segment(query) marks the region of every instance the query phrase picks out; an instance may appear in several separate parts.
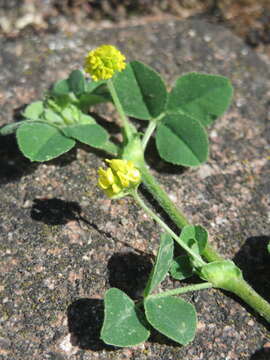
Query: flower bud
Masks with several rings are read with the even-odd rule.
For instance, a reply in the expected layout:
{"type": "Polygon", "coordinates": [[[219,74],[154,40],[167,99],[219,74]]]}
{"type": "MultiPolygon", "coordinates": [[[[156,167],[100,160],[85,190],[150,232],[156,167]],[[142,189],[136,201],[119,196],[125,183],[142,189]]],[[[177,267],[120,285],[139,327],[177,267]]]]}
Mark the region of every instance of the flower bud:
{"type": "Polygon", "coordinates": [[[237,287],[238,281],[242,280],[242,272],[232,261],[228,260],[224,260],[220,261],[214,261],[207,264],[202,267],[199,271],[200,277],[212,283],[214,287],[221,288],[230,291],[234,292],[235,288],[237,287]]]}

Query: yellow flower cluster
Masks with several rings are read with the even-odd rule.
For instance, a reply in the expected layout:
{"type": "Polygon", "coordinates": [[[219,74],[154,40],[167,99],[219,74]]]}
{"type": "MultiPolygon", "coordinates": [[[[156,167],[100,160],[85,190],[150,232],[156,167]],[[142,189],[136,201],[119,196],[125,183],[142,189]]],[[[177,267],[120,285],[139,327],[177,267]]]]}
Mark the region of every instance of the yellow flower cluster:
{"type": "Polygon", "coordinates": [[[129,160],[114,159],[110,160],[106,159],[105,161],[110,165],[105,171],[103,168],[99,168],[98,173],[99,173],[98,186],[105,192],[107,196],[111,198],[124,196],[129,190],[136,187],[141,181],[141,175],[139,170],[135,167],[133,162],[129,160]]]}
{"type": "Polygon", "coordinates": [[[124,70],[126,66],[125,60],[126,60],[125,56],[115,47],[111,45],[103,45],[89,52],[85,58],[84,69],[86,73],[89,73],[94,81],[111,79],[115,72],[124,70]]]}

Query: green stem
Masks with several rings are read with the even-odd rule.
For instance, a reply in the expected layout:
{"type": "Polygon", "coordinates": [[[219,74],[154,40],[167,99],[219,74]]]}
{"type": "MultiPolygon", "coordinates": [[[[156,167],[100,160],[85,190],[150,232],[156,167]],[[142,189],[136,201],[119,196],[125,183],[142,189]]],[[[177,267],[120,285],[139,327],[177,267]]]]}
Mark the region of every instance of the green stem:
{"type": "Polygon", "coordinates": [[[167,225],[167,224],[162,221],[144,202],[138,194],[136,188],[135,190],[131,192],[131,194],[135,200],[151,218],[157,222],[177,243],[188,253],[195,259],[196,259],[201,266],[205,265],[205,263],[198,253],[197,254],[190,249],[179,237],[179,236],[172,231],[167,225]]]}
{"type": "Polygon", "coordinates": [[[213,286],[211,283],[207,282],[203,283],[188,286],[176,288],[176,289],[169,290],[156,294],[149,295],[148,298],[150,297],[153,298],[157,298],[169,296],[178,295],[193,291],[197,291],[209,288],[212,288],[213,286]]]}
{"type": "MultiPolygon", "coordinates": [[[[178,227],[181,228],[189,224],[189,222],[179,209],[175,206],[169,198],[167,194],[160,186],[156,179],[152,175],[149,171],[147,166],[144,161],[141,162],[139,167],[142,174],[143,181],[147,187],[149,191],[163,208],[178,227]]],[[[242,279],[237,284],[231,291],[239,297],[269,322],[270,322],[270,304],[265,300],[253,289],[250,286],[246,281],[242,279]]],[[[216,261],[221,261],[225,259],[220,255],[208,244],[203,254],[203,255],[209,262],[216,261]]]]}
{"type": "MultiPolygon", "coordinates": [[[[148,169],[147,165],[144,161],[139,164],[139,168],[141,172],[143,181],[149,191],[158,202],[160,205],[170,217],[175,224],[180,228],[190,224],[190,223],[183,213],[182,213],[170,199],[165,191],[161,187],[157,181],[148,169]]],[[[219,261],[224,260],[208,243],[204,251],[203,255],[209,262],[214,261],[219,261]]]]}
{"type": "Polygon", "coordinates": [[[107,82],[107,85],[110,92],[115,106],[120,116],[121,122],[122,120],[122,124],[124,131],[124,136],[125,134],[127,140],[130,140],[132,137],[134,132],[131,125],[126,116],[121,104],[116,91],[112,80],[110,78],[107,82]]]}
{"type": "Polygon", "coordinates": [[[244,279],[239,279],[236,284],[236,285],[231,291],[239,297],[246,303],[249,305],[258,313],[265,319],[270,323],[270,304],[257,293],[244,279]]]}
{"type": "Polygon", "coordinates": [[[149,140],[156,127],[156,125],[157,125],[155,121],[150,121],[142,139],[142,147],[143,151],[145,150],[149,140]]]}
{"type": "Polygon", "coordinates": [[[156,127],[158,122],[165,116],[165,113],[161,113],[158,117],[155,118],[150,121],[149,122],[148,127],[147,127],[141,142],[143,151],[145,151],[147,145],[150,138],[156,127]]]}

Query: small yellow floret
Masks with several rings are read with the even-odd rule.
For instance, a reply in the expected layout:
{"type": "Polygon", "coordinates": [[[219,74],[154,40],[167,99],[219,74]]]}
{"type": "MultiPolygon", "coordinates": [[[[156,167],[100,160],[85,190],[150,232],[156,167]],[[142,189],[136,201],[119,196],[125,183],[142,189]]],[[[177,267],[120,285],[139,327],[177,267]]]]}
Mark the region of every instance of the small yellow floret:
{"type": "Polygon", "coordinates": [[[99,174],[98,185],[101,189],[105,191],[106,195],[111,198],[123,196],[127,193],[129,189],[135,188],[141,181],[141,175],[139,170],[135,167],[133,162],[129,160],[114,159],[110,160],[106,159],[106,161],[110,166],[106,170],[99,168],[98,172],[99,174]]]}
{"type": "Polygon", "coordinates": [[[111,45],[103,45],[89,52],[85,58],[84,69],[86,73],[90,74],[94,81],[111,79],[115,72],[124,70],[126,66],[125,60],[126,60],[125,56],[115,47],[111,45]]]}
{"type": "Polygon", "coordinates": [[[105,189],[112,185],[114,182],[114,176],[111,169],[109,168],[106,170],[99,168],[98,172],[99,174],[99,179],[98,183],[100,187],[100,188],[105,189]]]}

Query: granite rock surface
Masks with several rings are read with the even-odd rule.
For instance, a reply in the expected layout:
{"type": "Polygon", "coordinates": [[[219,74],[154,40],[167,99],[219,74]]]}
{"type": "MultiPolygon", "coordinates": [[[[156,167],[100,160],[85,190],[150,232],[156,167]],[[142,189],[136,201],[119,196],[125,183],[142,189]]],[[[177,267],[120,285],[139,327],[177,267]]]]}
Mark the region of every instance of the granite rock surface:
{"type": "MultiPolygon", "coordinates": [[[[237,299],[215,290],[207,290],[185,297],[195,305],[198,312],[198,330],[195,340],[186,347],[181,347],[156,333],[146,343],[134,348],[118,349],[106,346],[98,339],[102,321],[104,292],[113,285],[119,287],[135,298],[140,293],[158,247],[159,229],[130,199],[109,201],[96,186],[97,168],[102,165],[103,154],[80,147],[56,160],[43,164],[31,163],[21,155],[12,136],[0,137],[0,245],[1,262],[0,267],[0,359],[18,360],[47,359],[54,360],[127,359],[250,360],[269,359],[270,339],[267,324],[237,299]]],[[[155,174],[174,200],[193,222],[204,225],[210,232],[212,244],[225,256],[234,260],[242,267],[245,277],[258,292],[270,300],[270,269],[266,246],[270,238],[270,168],[269,164],[270,116],[270,66],[228,30],[200,19],[180,22],[158,23],[135,27],[90,31],[81,30],[75,33],[60,33],[37,36],[33,34],[11,40],[1,39],[0,125],[12,122],[25,104],[38,99],[55,80],[65,77],[71,70],[80,67],[86,51],[103,43],[111,43],[120,47],[130,60],[137,59],[150,65],[162,73],[169,87],[179,75],[192,71],[219,74],[229,77],[235,87],[234,101],[229,111],[209,129],[211,152],[209,161],[199,168],[182,170],[156,159],[155,150],[151,151],[148,160],[155,174]]],[[[173,288],[179,284],[168,277],[162,284],[162,288],[173,288]]],[[[111,108],[100,108],[104,116],[110,120],[111,108]]]]}

